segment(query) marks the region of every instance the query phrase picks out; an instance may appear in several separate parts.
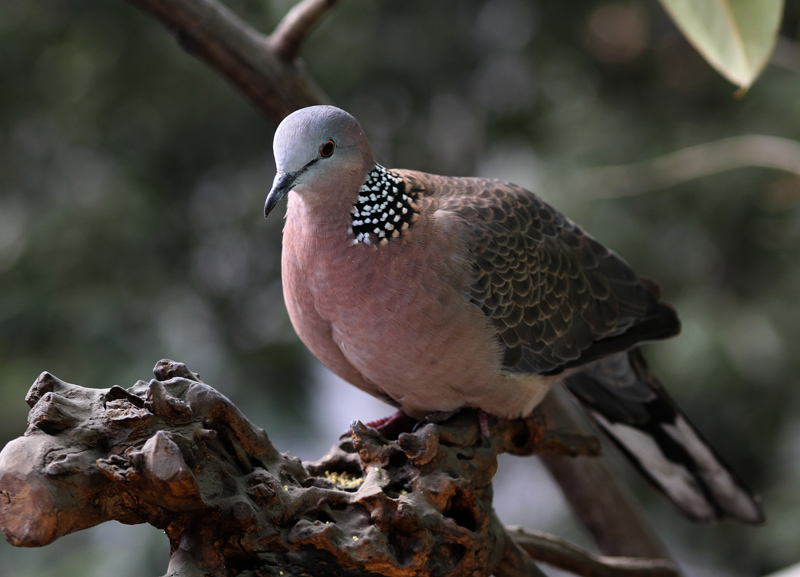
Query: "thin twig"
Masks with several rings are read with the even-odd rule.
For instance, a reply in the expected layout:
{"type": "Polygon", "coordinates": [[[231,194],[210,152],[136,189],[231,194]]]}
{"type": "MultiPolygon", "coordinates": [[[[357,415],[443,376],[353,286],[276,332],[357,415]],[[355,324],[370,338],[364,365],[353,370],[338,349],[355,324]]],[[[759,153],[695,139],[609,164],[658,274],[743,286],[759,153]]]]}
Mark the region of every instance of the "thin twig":
{"type": "Polygon", "coordinates": [[[155,17],[170,30],[185,49],[214,68],[241,90],[250,100],[276,124],[290,113],[299,108],[330,101],[297,61],[287,62],[278,57],[270,46],[269,40],[216,0],[127,0],[155,17]]]}
{"type": "Polygon", "coordinates": [[[298,56],[301,45],[312,30],[329,11],[337,4],[339,0],[304,0],[292,8],[281,21],[269,39],[270,46],[276,55],[285,62],[290,63],[298,56]]]}
{"type": "Polygon", "coordinates": [[[547,577],[538,567],[533,560],[515,540],[507,537],[501,560],[493,572],[494,577],[547,577]]]}
{"type": "Polygon", "coordinates": [[[764,135],[743,135],[692,146],[657,158],[625,165],[593,168],[580,171],[568,185],[568,189],[588,198],[613,198],[633,196],[677,185],[695,179],[742,167],[760,167],[781,170],[800,176],[800,142],[780,137],[764,135]]]}
{"type": "Polygon", "coordinates": [[[530,531],[519,527],[507,527],[507,533],[532,559],[583,577],[675,577],[679,575],[675,567],[668,561],[661,559],[649,559],[626,557],[608,557],[595,555],[553,535],[541,532],[530,531]]]}

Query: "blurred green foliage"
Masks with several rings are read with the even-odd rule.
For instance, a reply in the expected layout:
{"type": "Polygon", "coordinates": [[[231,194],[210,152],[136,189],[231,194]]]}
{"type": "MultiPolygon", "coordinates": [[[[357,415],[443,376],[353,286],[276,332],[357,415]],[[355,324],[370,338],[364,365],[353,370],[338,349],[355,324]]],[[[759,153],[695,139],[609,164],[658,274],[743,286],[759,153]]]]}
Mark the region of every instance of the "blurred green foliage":
{"type": "MultiPolygon", "coordinates": [[[[370,2],[346,0],[313,35],[302,52],[312,74],[333,100],[360,119],[382,164],[449,174],[476,174],[510,179],[536,191],[626,258],[641,275],[657,279],[685,322],[681,337],[646,349],[668,388],[723,455],[764,498],[769,524],[757,529],[730,524],[700,528],[685,521],[633,475],[628,475],[655,525],[679,559],[697,575],[756,575],[800,561],[800,355],[800,177],[749,167],[629,198],[594,200],[566,187],[569,177],[586,167],[634,162],[731,135],[763,133],[800,141],[800,72],[795,45],[800,3],[789,1],[775,61],[742,99],[694,52],[654,0],[617,2],[509,0],[370,2]]],[[[160,25],[125,2],[102,0],[4,0],[0,5],[0,444],[23,433],[27,414],[24,393],[42,369],[87,386],[131,385],[164,356],[185,362],[234,401],[272,436],[279,448],[304,453],[317,426],[308,408],[316,387],[312,361],[294,335],[283,307],[279,276],[281,218],[262,220],[263,201],[272,179],[271,125],[222,79],[181,50],[160,25]]],[[[0,575],[158,575],[166,567],[166,540],[153,529],[111,526],[67,537],[44,550],[17,550],[0,543],[0,575]],[[115,547],[126,538],[124,555],[115,547]]],[[[269,32],[292,3],[239,0],[229,5],[262,31],[269,32]]]]}

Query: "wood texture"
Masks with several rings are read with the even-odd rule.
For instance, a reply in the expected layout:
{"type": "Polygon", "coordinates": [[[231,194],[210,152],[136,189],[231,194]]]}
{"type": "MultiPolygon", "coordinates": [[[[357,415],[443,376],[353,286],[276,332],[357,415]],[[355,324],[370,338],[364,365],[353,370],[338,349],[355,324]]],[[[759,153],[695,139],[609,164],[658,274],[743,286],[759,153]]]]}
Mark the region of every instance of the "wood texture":
{"type": "MultiPolygon", "coordinates": [[[[230,401],[178,362],[164,360],[155,365],[155,379],[126,388],[90,389],[65,382],[44,372],[31,388],[26,399],[31,407],[26,434],[8,444],[0,455],[0,524],[7,540],[15,546],[43,546],[63,535],[113,519],[127,524],[148,523],[164,531],[170,541],[169,577],[290,575],[371,576],[458,576],[495,574],[504,577],[541,574],[530,557],[512,539],[492,511],[492,480],[501,451],[521,455],[555,451],[577,455],[596,454],[596,440],[549,431],[539,412],[526,419],[491,421],[491,438],[482,436],[476,412],[464,411],[442,424],[427,424],[392,441],[357,421],[321,460],[303,463],[276,450],[263,430],[253,425],[230,401]]],[[[593,568],[604,561],[592,558],[593,568]]]]}

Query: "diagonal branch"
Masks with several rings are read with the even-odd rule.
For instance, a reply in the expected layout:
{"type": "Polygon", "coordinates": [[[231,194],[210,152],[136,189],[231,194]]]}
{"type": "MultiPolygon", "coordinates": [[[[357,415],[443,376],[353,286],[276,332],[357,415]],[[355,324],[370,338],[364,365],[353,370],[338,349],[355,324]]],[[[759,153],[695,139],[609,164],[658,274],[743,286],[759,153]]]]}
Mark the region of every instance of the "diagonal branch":
{"type": "Polygon", "coordinates": [[[540,570],[532,558],[516,540],[507,535],[505,537],[505,545],[500,562],[492,574],[496,577],[546,577],[545,573],[540,570]]]}
{"type": "Polygon", "coordinates": [[[675,567],[668,561],[661,559],[645,559],[641,558],[597,556],[553,535],[541,532],[530,531],[519,527],[508,527],[506,531],[516,544],[524,550],[534,561],[538,561],[583,577],[675,577],[679,575],[675,567]]]}
{"type": "Polygon", "coordinates": [[[269,40],[270,45],[276,55],[285,62],[291,62],[298,56],[301,45],[306,38],[323,17],[328,12],[337,4],[339,0],[303,0],[289,11],[274,31],[269,40]]]}
{"type": "MultiPolygon", "coordinates": [[[[230,81],[276,124],[292,111],[302,107],[329,102],[328,98],[309,76],[299,61],[282,59],[272,48],[269,40],[216,0],[128,0],[133,4],[152,15],[168,28],[187,51],[207,63],[230,81]]],[[[296,48],[305,35],[294,34],[296,48]]],[[[301,30],[300,25],[286,25],[289,30],[301,30]]]]}
{"type": "MultiPolygon", "coordinates": [[[[604,459],[573,459],[557,454],[553,455],[541,454],[540,458],[563,492],[577,518],[592,536],[600,551],[607,555],[618,555],[631,557],[668,558],[665,550],[658,537],[637,508],[626,488],[612,472],[604,459]]],[[[592,430],[572,413],[578,411],[568,403],[563,390],[555,388],[540,406],[549,424],[561,431],[577,431],[584,435],[591,434],[592,430]]]]}
{"type": "Polygon", "coordinates": [[[685,148],[659,157],[625,165],[590,168],[580,171],[571,180],[567,187],[587,197],[597,199],[627,197],[662,189],[714,174],[743,167],[759,167],[785,171],[800,177],[800,142],[785,138],[765,135],[751,134],[722,139],[685,148]]]}

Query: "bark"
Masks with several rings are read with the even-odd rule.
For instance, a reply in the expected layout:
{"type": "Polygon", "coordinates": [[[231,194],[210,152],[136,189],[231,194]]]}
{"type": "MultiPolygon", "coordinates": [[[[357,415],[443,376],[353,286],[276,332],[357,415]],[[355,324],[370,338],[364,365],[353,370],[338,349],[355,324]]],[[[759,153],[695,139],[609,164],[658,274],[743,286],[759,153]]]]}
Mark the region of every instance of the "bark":
{"type": "MultiPolygon", "coordinates": [[[[490,420],[491,437],[483,437],[475,411],[463,411],[442,424],[429,423],[392,441],[357,421],[321,460],[304,463],[277,450],[263,430],[253,425],[231,402],[180,363],[164,360],[155,365],[155,379],[126,388],[90,389],[65,382],[44,372],[25,397],[31,408],[26,432],[0,452],[0,525],[7,540],[15,546],[43,546],[63,535],[113,519],[127,524],[148,523],[164,531],[170,541],[169,577],[294,575],[363,576],[440,576],[495,575],[502,577],[542,575],[526,551],[538,537],[512,538],[492,512],[492,480],[499,452],[527,455],[555,451],[575,455],[591,455],[597,452],[596,440],[549,430],[540,412],[522,420],[490,420]]],[[[541,560],[587,575],[635,575],[612,572],[619,564],[570,547],[566,560],[556,552],[541,560]]],[[[670,575],[659,564],[654,575],[670,575]]]]}

